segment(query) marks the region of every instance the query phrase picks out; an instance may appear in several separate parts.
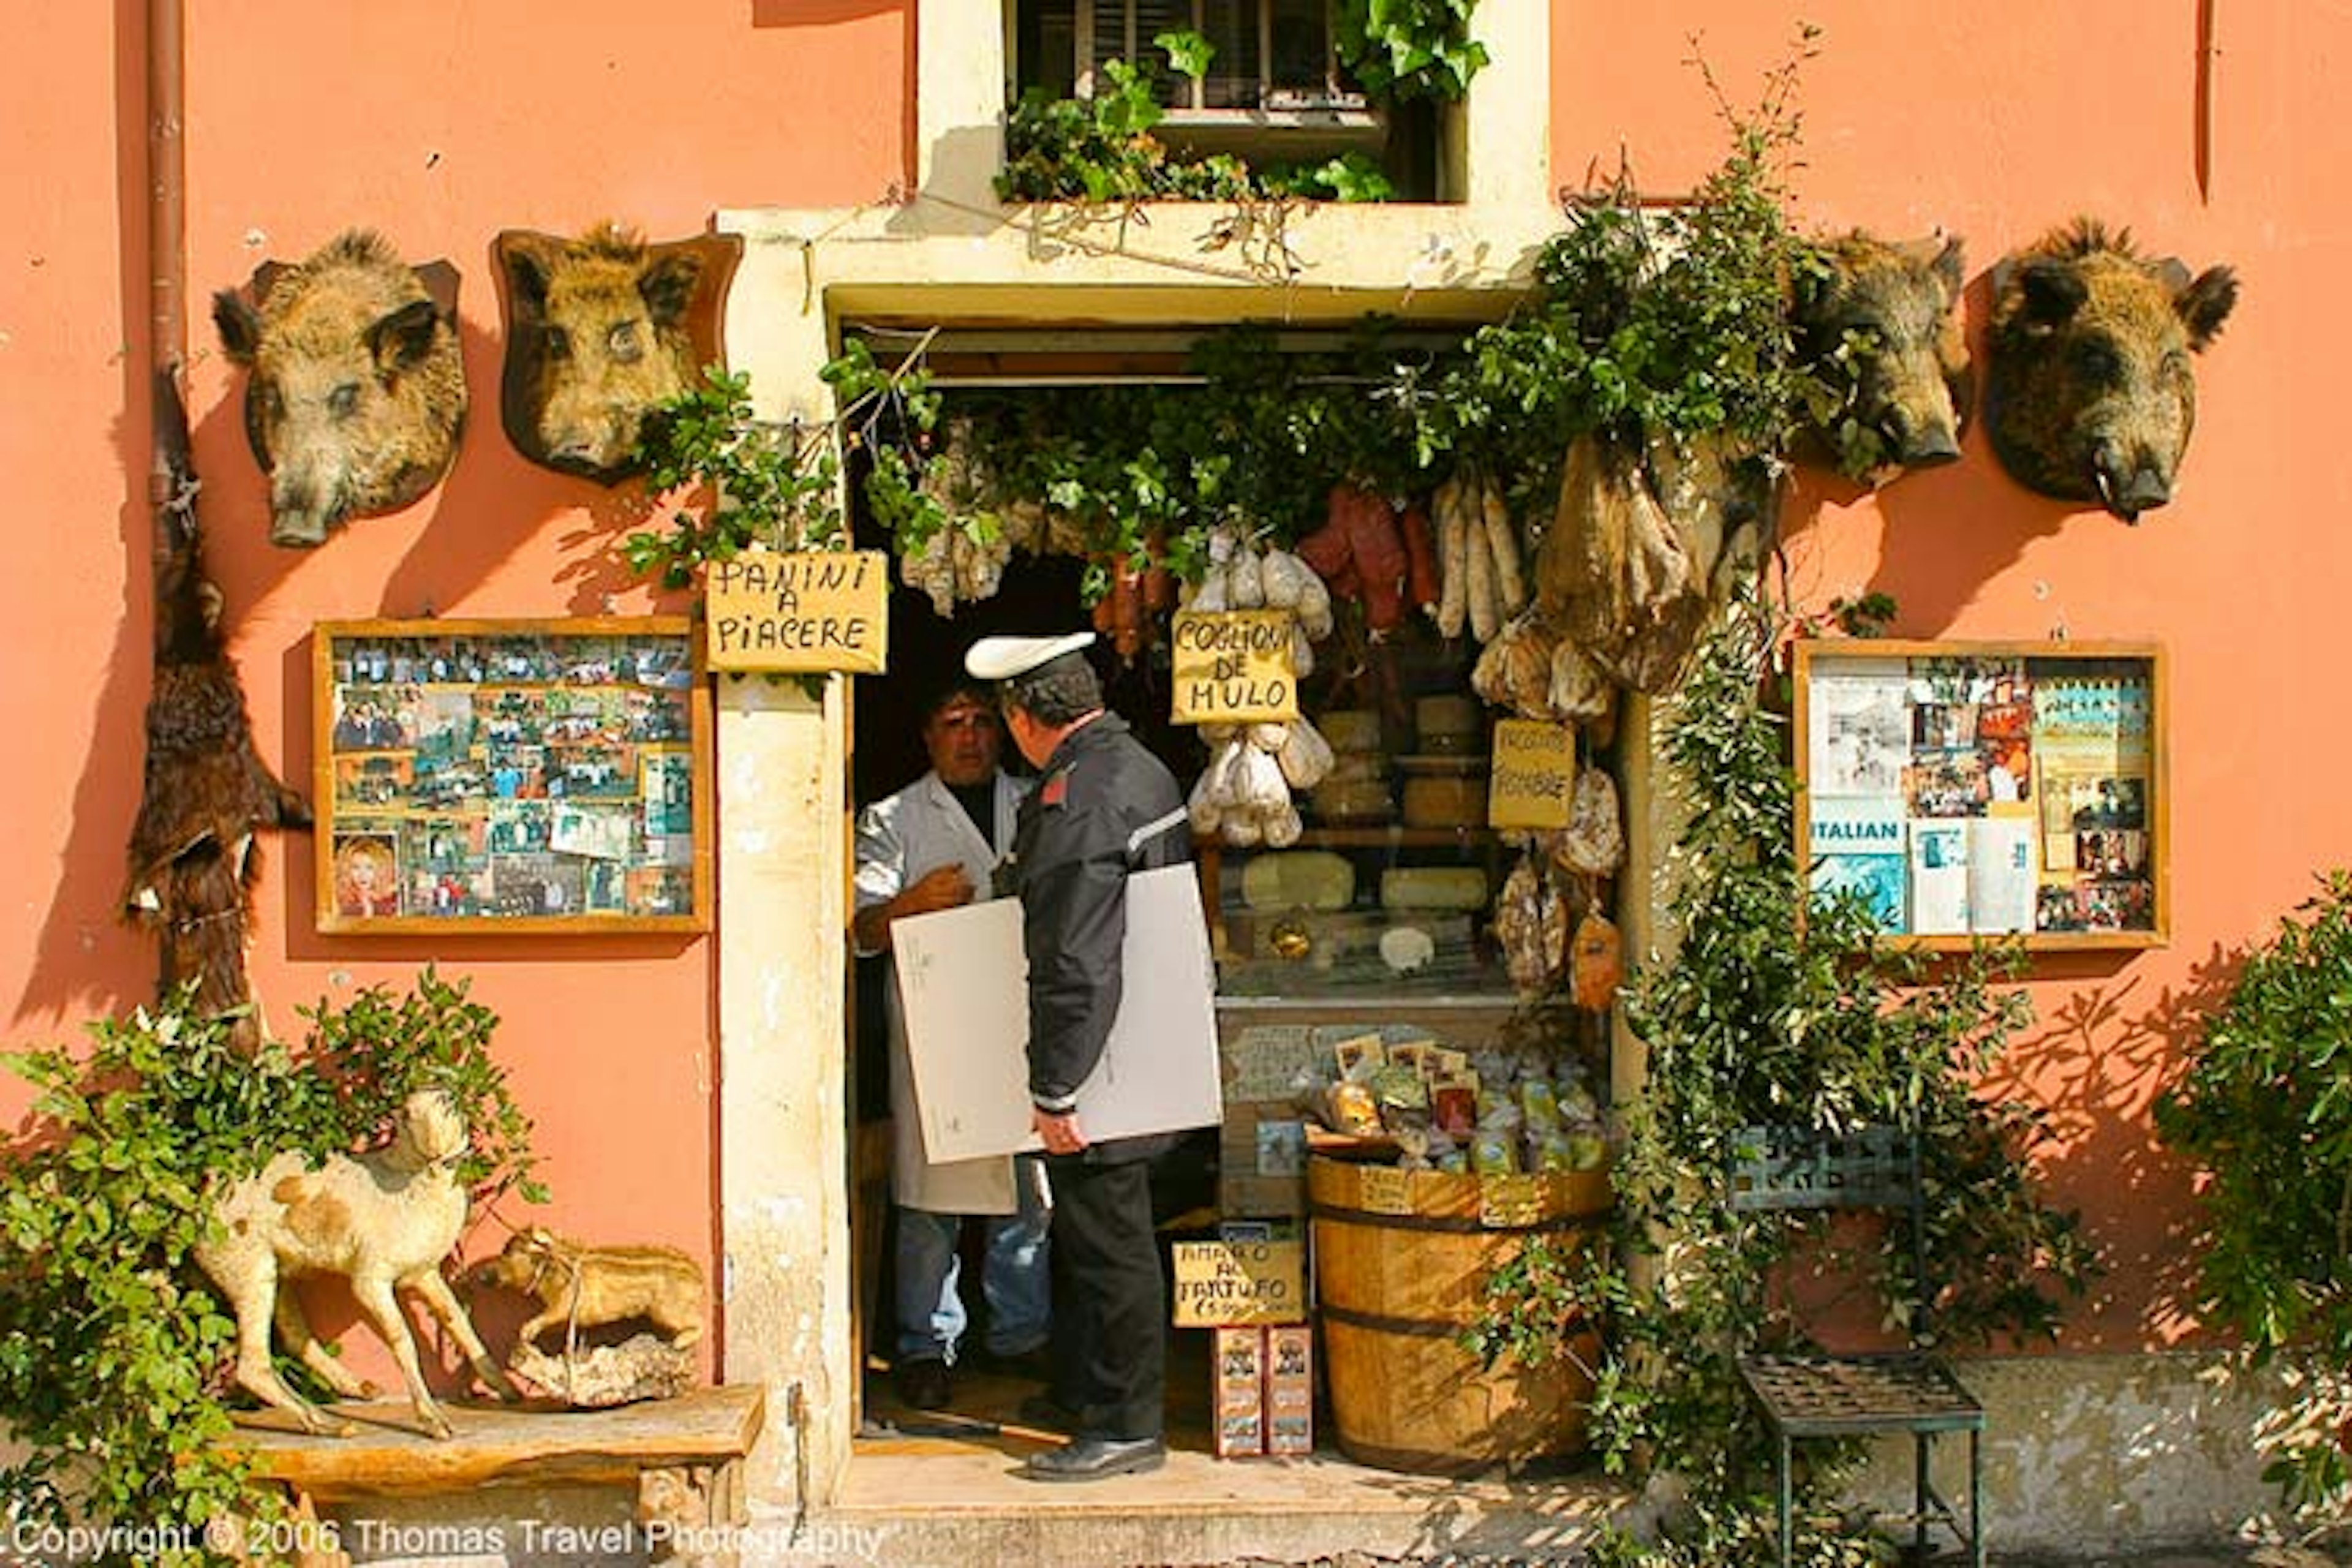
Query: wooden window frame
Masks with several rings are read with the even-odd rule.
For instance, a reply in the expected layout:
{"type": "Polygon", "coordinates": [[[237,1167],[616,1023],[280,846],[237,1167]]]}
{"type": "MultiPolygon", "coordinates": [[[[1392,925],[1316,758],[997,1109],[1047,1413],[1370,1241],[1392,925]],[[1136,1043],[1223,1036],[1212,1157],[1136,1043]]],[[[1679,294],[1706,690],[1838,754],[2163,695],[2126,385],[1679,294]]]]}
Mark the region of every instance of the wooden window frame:
{"type": "MultiPolygon", "coordinates": [[[[1259,108],[1255,109],[1213,108],[1204,101],[1204,82],[1182,78],[1192,101],[1171,109],[1168,123],[1190,123],[1190,116],[1206,116],[1216,121],[1245,119],[1257,122],[1280,122],[1285,115],[1305,112],[1319,115],[1368,111],[1362,92],[1343,88],[1339,80],[1337,36],[1331,0],[1323,0],[1324,68],[1320,93],[1303,92],[1297,84],[1279,84],[1272,78],[1274,9],[1271,0],[1249,0],[1256,8],[1259,108]],[[1268,105],[1277,93],[1300,94],[1297,102],[1268,105]]],[[[1076,0],[1074,8],[1073,81],[1076,97],[1093,97],[1097,0],[1076,0]]],[[[1124,32],[1117,57],[1135,62],[1151,47],[1151,39],[1139,36],[1133,0],[1118,0],[1124,16],[1124,32]]],[[[1205,34],[1205,0],[1191,0],[1192,30],[1205,34]]]]}

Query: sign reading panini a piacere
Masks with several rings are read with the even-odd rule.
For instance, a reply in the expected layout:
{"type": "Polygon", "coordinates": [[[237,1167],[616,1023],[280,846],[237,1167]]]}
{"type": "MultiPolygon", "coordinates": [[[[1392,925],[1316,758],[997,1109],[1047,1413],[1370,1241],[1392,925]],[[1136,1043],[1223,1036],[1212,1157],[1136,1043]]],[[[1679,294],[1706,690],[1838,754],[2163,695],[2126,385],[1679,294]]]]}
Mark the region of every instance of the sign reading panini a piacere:
{"type": "Polygon", "coordinates": [[[881,674],[887,667],[888,561],[880,552],[751,552],[709,564],[706,574],[706,666],[715,670],[881,674]]]}

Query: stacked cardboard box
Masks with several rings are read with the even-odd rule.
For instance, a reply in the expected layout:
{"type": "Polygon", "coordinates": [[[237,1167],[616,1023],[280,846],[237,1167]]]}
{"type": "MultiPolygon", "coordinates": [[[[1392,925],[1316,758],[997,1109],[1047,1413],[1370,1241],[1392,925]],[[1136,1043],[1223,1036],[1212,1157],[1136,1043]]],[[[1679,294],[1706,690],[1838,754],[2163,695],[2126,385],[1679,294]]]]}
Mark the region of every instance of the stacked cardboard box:
{"type": "Polygon", "coordinates": [[[1307,1324],[1265,1327],[1240,1326],[1215,1329],[1214,1372],[1215,1452],[1219,1458],[1304,1456],[1313,1451],[1312,1329],[1307,1324]]]}

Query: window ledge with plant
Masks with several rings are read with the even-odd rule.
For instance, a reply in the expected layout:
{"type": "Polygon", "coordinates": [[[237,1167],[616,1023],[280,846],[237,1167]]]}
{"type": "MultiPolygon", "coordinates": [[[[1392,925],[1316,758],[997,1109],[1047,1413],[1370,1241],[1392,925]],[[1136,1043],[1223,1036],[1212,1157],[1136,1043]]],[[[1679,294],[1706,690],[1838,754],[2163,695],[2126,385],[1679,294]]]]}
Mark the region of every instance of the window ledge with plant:
{"type": "Polygon", "coordinates": [[[1005,202],[1108,204],[1173,200],[1379,202],[1433,195],[1436,109],[1460,101],[1488,56],[1469,27],[1477,0],[1336,0],[1303,7],[1265,0],[1227,16],[1216,39],[1188,26],[1139,37],[1136,0],[1081,0],[1058,5],[1043,2],[1020,8],[1025,58],[1045,58],[1024,70],[1024,89],[1006,118],[1006,162],[995,187],[1005,202]]]}

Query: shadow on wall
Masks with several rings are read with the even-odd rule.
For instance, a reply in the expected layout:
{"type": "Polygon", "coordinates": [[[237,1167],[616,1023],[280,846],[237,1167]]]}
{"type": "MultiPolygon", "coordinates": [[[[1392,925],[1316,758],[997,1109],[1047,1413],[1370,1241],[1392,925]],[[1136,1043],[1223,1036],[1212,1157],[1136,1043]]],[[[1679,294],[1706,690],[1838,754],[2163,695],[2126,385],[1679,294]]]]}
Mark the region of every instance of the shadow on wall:
{"type": "MultiPolygon", "coordinates": [[[[53,866],[57,872],[26,986],[11,1015],[18,1022],[117,1011],[152,994],[152,984],[126,996],[125,975],[160,973],[160,954],[154,939],[134,931],[120,919],[129,843],[142,799],[144,708],[151,683],[153,594],[149,564],[154,536],[151,508],[135,479],[148,467],[141,444],[146,425],[118,417],[114,437],[130,492],[118,510],[118,532],[124,560],[131,564],[112,648],[89,698],[95,705],[90,741],[73,790],[67,838],[50,856],[26,854],[19,864],[53,866]]],[[[124,355],[127,376],[141,384],[141,397],[126,396],[125,407],[144,407],[144,357],[124,355]]],[[[79,1021],[60,1024],[59,1035],[79,1035],[79,1021]]]]}
{"type": "Polygon", "coordinates": [[[950,236],[985,236],[1003,227],[1004,219],[994,206],[993,181],[1000,169],[1003,138],[994,128],[957,127],[933,139],[930,148],[930,179],[924,190],[945,195],[946,200],[918,198],[903,205],[888,220],[887,228],[895,235],[950,236]]]}
{"type": "Polygon", "coordinates": [[[2127,1321],[2138,1330],[2137,1342],[2170,1343],[2196,1327],[2197,1271],[2203,1250],[2198,1212],[2190,1195],[2195,1169],[2166,1149],[2153,1135],[2151,1107],[2158,1093],[2177,1079],[2204,1024],[2238,976],[2246,953],[2216,946],[2191,967],[2187,984],[2143,996],[2138,977],[2116,978],[2129,962],[2124,955],[2042,955],[2035,969],[2042,982],[2086,982],[2013,1043],[2002,1066],[1985,1081],[1987,1092],[2044,1106],[2058,1149],[2036,1159],[2043,1178],[2065,1203],[2095,1192],[2105,1214],[2163,1215],[2161,1227],[2127,1236],[2092,1234],[2106,1275],[2079,1310],[2119,1329],[2127,1321]],[[2130,1281],[2138,1299],[2121,1300],[2111,1282],[2130,1281]]]}
{"type": "MultiPolygon", "coordinates": [[[[635,586],[619,551],[625,538],[651,510],[641,483],[632,479],[611,490],[591,479],[565,476],[528,462],[511,447],[499,426],[495,397],[478,401],[457,465],[432,501],[428,521],[402,560],[386,577],[375,614],[394,617],[419,617],[430,607],[439,613],[481,584],[550,519],[584,508],[592,526],[566,531],[562,539],[567,558],[554,578],[572,585],[563,614],[589,616],[609,613],[605,601],[635,586]]],[[[470,320],[461,322],[469,377],[477,387],[496,387],[505,347],[502,337],[470,320]]],[[[478,306],[496,311],[495,289],[478,306]]],[[[486,248],[481,266],[491,266],[486,248]]]]}

